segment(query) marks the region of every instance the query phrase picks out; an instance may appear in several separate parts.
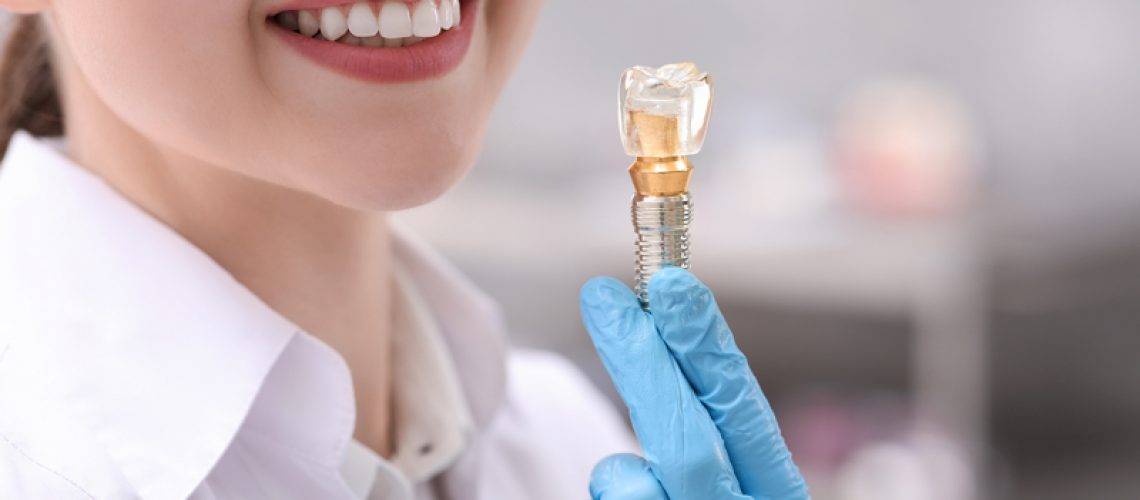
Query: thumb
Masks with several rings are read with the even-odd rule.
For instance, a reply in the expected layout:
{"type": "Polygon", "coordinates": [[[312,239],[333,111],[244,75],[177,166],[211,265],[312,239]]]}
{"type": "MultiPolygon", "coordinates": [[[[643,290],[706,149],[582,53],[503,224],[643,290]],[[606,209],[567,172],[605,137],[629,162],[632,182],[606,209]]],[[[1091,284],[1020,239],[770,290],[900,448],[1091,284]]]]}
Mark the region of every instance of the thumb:
{"type": "Polygon", "coordinates": [[[615,454],[604,459],[594,467],[589,487],[592,500],[669,500],[662,487],[653,474],[648,463],[640,457],[630,454],[615,454]]]}

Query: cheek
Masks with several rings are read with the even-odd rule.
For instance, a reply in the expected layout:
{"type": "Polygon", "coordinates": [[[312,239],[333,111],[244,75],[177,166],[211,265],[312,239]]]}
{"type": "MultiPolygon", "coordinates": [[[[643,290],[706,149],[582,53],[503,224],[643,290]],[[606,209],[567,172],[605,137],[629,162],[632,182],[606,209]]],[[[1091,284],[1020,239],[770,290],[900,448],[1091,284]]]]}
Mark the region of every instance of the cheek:
{"type": "Polygon", "coordinates": [[[258,100],[252,76],[252,56],[247,5],[243,2],[215,0],[206,1],[156,0],[57,0],[52,9],[60,38],[86,84],[116,117],[154,142],[221,164],[225,159],[219,152],[237,131],[248,127],[257,120],[252,112],[258,100]]]}

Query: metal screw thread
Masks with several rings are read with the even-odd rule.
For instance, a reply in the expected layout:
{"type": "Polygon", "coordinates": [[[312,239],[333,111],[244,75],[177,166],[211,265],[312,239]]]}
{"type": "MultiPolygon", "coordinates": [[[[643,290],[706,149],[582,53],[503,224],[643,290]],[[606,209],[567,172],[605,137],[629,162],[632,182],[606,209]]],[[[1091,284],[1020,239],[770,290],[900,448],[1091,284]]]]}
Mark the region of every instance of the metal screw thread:
{"type": "Polygon", "coordinates": [[[636,244],[635,291],[644,310],[649,310],[649,282],[655,272],[666,267],[678,267],[688,269],[690,256],[688,227],[692,218],[692,203],[687,193],[673,196],[655,196],[635,195],[632,204],[632,218],[637,237],[636,244]]]}

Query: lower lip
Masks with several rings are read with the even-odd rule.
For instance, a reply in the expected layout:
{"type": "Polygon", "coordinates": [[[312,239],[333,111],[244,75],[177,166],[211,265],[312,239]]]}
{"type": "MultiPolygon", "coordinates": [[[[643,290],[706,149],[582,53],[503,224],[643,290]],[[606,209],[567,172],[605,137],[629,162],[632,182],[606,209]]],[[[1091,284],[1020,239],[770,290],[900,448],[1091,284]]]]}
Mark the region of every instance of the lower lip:
{"type": "Polygon", "coordinates": [[[428,38],[413,46],[396,48],[376,48],[352,45],[307,37],[287,29],[267,18],[266,23],[273,33],[303,56],[326,68],[352,78],[374,83],[398,83],[419,81],[441,77],[453,70],[462,62],[470,45],[476,20],[478,0],[463,0],[462,4],[462,22],[460,26],[443,32],[436,37],[428,38]]]}

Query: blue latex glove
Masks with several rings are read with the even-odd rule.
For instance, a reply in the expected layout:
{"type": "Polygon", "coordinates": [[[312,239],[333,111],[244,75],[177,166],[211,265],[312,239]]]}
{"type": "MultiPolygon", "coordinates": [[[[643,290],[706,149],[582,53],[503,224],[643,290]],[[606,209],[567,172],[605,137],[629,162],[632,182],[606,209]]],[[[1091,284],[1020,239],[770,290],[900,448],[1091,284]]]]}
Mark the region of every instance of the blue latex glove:
{"type": "Polygon", "coordinates": [[[603,361],[627,407],[645,458],[625,454],[610,456],[595,466],[589,490],[594,500],[646,500],[809,499],[807,487],[782,438],[772,410],[720,312],[710,291],[686,270],[670,267],[654,274],[649,289],[652,314],[643,311],[631,289],[611,278],[596,278],[585,285],[580,293],[584,322],[603,361]]]}

